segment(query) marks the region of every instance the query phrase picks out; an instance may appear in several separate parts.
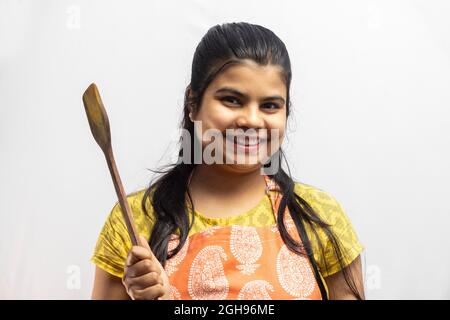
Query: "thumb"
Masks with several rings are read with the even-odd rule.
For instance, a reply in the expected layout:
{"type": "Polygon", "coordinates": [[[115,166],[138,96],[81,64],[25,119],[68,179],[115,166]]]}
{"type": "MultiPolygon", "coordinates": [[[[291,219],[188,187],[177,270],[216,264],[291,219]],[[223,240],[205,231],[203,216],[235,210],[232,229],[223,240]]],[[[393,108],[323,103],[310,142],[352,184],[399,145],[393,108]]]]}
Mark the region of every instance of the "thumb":
{"type": "Polygon", "coordinates": [[[144,248],[148,250],[150,252],[152,259],[153,260],[160,266],[162,267],[158,260],[151,249],[149,245],[149,244],[144,236],[140,235],[139,236],[139,246],[144,248]]]}
{"type": "Polygon", "coordinates": [[[149,244],[144,236],[140,235],[139,234],[138,245],[147,249],[153,254],[153,253],[150,248],[149,244]]]}
{"type": "Polygon", "coordinates": [[[139,237],[139,245],[147,249],[148,249],[152,256],[153,261],[155,262],[160,270],[164,288],[166,289],[166,293],[162,296],[157,299],[159,300],[166,300],[170,299],[170,295],[169,293],[170,289],[170,285],[168,276],[165,270],[161,264],[152,251],[146,239],[141,234],[139,237]]]}

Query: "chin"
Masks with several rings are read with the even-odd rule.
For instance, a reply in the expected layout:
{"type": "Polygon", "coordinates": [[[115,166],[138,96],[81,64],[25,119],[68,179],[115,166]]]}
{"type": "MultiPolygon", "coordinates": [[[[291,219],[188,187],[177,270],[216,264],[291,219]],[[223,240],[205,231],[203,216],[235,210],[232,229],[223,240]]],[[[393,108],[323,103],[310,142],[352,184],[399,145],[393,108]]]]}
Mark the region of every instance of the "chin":
{"type": "Polygon", "coordinates": [[[262,166],[262,164],[260,163],[251,163],[249,164],[224,164],[230,171],[242,173],[250,173],[260,169],[262,166]]]}

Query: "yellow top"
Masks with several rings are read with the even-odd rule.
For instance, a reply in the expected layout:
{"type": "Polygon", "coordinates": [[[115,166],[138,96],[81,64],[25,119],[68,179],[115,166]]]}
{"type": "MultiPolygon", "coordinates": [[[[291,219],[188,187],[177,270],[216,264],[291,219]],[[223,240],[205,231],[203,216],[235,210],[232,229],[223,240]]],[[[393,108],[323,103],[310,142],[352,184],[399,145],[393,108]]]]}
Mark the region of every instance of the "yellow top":
{"type": "MultiPolygon", "coordinates": [[[[339,203],[328,193],[312,186],[302,183],[296,183],[295,192],[305,200],[325,222],[331,224],[331,228],[340,243],[344,255],[343,260],[343,266],[350,264],[364,249],[359,241],[350,221],[339,203]]],[[[124,265],[128,252],[132,246],[118,201],[111,211],[98,238],[91,261],[104,270],[122,279],[124,271],[124,265]]],[[[194,224],[189,233],[191,235],[217,225],[223,226],[236,224],[237,225],[258,227],[276,224],[269,196],[267,194],[256,207],[243,214],[224,218],[209,218],[195,211],[195,219],[194,224]]],[[[318,242],[307,224],[305,227],[310,240],[316,261],[322,277],[326,277],[340,271],[340,266],[334,255],[332,245],[323,231],[318,230],[318,235],[324,247],[324,257],[322,254],[318,242]]],[[[141,208],[141,204],[145,189],[127,196],[135,221],[138,232],[149,240],[154,221],[153,210],[148,198],[146,204],[148,217],[141,208]]]]}

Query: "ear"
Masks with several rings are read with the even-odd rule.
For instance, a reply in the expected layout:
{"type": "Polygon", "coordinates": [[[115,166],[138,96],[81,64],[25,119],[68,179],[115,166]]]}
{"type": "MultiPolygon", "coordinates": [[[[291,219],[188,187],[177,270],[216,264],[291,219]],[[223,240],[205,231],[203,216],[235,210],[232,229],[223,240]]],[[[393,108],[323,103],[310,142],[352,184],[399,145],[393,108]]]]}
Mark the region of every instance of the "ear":
{"type": "Polygon", "coordinates": [[[189,101],[193,101],[194,96],[192,92],[192,90],[190,86],[191,85],[189,85],[186,90],[187,93],[186,98],[187,96],[187,101],[189,102],[187,108],[188,106],[188,111],[191,113],[193,113],[194,109],[193,107],[193,103],[189,101]]]}

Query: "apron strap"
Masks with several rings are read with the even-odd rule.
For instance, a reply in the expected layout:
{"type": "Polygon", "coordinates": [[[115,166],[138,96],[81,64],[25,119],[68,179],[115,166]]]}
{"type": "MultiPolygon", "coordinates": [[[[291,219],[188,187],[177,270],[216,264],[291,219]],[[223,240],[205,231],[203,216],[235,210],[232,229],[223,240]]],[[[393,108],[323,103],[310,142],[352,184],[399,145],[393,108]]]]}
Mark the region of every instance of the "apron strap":
{"type": "Polygon", "coordinates": [[[266,185],[266,193],[269,197],[271,201],[274,217],[276,222],[278,219],[278,215],[277,215],[280,202],[281,198],[281,194],[280,192],[281,190],[276,182],[268,176],[264,174],[264,177],[266,185]]]}

